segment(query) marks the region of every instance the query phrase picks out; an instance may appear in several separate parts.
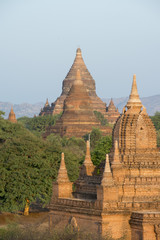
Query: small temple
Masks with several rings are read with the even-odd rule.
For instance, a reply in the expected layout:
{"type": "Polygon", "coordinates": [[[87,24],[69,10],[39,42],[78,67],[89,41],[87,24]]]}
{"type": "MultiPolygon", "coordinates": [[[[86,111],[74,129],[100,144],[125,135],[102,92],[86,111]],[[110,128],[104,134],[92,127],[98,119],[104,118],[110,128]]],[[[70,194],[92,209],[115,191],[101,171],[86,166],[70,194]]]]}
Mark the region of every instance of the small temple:
{"type": "Polygon", "coordinates": [[[106,156],[106,161],[103,165],[102,172],[98,174],[95,167],[92,162],[90,152],[90,145],[89,140],[87,143],[85,160],[80,169],[79,177],[74,184],[74,189],[68,177],[65,165],[64,153],[62,157],[59,171],[57,181],[53,183],[53,195],[49,206],[50,212],[50,223],[56,223],[56,228],[65,227],[70,222],[75,222],[78,229],[106,236],[106,233],[111,239],[140,240],[160,240],[160,153],[157,147],[156,131],[154,125],[149,117],[145,108],[142,104],[137,91],[136,75],[134,75],[130,97],[115,125],[113,131],[113,145],[110,154],[106,156]]]}
{"type": "Polygon", "coordinates": [[[93,127],[99,128],[102,132],[103,134],[108,135],[112,133],[112,130],[110,126],[101,126],[101,122],[99,121],[95,115],[93,110],[94,104],[85,86],[81,76],[81,71],[78,69],[76,73],[76,76],[71,88],[69,92],[64,101],[64,107],[62,115],[58,121],[56,122],[55,126],[51,126],[47,127],[44,136],[45,137],[52,133],[61,135],[62,136],[72,137],[73,136],[77,137],[81,137],[85,135],[86,134],[91,132],[93,127]]]}
{"type": "Polygon", "coordinates": [[[113,100],[112,98],[109,104],[107,108],[106,106],[106,111],[105,116],[109,123],[110,123],[114,124],[120,115],[120,114],[118,110],[118,108],[116,108],[114,104],[113,100]]]}
{"type": "Polygon", "coordinates": [[[16,115],[15,114],[13,110],[13,105],[11,108],[10,114],[9,112],[8,120],[13,123],[17,123],[16,115]]]}
{"type": "Polygon", "coordinates": [[[81,79],[92,102],[92,107],[94,111],[97,111],[103,114],[108,121],[108,122],[115,123],[117,117],[120,115],[117,109],[112,107],[112,110],[110,107],[108,113],[106,113],[106,103],[105,103],[97,96],[96,92],[95,81],[89,72],[84,62],[80,48],[77,49],[77,50],[75,59],[66,77],[63,81],[62,86],[62,91],[61,96],[57,98],[55,102],[51,103],[51,107],[48,103],[48,99],[44,107],[41,111],[39,115],[41,116],[49,114],[52,115],[59,114],[63,112],[65,103],[65,100],[69,93],[74,83],[76,78],[77,70],[79,70],[81,74],[81,79]]]}

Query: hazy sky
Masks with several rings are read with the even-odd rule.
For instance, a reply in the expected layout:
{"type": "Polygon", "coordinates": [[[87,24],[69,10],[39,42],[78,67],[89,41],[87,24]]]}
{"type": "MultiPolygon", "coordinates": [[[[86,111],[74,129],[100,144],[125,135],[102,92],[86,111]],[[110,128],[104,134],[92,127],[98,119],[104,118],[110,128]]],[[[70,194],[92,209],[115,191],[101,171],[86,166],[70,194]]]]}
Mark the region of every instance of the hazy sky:
{"type": "Polygon", "coordinates": [[[96,82],[97,93],[101,97],[115,97],[128,96],[130,91],[132,79],[132,75],[136,72],[138,88],[140,96],[148,96],[160,94],[160,0],[72,0],[0,0],[0,101],[6,101],[14,103],[21,103],[25,102],[32,103],[43,101],[48,97],[51,103],[61,94],[62,83],[74,60],[77,46],[81,48],[84,60],[89,70],[96,82]]]}

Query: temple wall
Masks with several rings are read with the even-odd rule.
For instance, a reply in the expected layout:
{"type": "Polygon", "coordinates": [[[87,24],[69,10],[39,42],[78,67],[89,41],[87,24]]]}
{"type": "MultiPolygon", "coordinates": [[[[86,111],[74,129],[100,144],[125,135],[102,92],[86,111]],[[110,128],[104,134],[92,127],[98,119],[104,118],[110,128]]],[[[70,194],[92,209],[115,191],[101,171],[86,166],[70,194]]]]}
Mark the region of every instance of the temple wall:
{"type": "Polygon", "coordinates": [[[133,212],[131,216],[130,222],[131,230],[131,240],[159,240],[160,238],[160,231],[159,227],[160,221],[160,212],[143,211],[141,212],[133,212]]]}

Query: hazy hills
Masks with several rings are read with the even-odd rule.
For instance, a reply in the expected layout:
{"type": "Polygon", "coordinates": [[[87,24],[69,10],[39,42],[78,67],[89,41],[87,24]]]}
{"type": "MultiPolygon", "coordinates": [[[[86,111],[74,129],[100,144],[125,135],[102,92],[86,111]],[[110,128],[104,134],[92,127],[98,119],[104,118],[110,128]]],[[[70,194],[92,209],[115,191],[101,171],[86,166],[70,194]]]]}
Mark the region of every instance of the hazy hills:
{"type": "MultiPolygon", "coordinates": [[[[37,115],[39,114],[40,110],[44,105],[44,103],[43,102],[32,104],[25,103],[19,104],[14,104],[7,102],[0,102],[0,110],[5,112],[5,118],[7,118],[10,111],[12,104],[17,118],[24,116],[32,117],[36,114],[37,115]]],[[[160,95],[157,95],[153,96],[141,98],[141,100],[143,104],[146,108],[149,115],[155,115],[153,114],[157,111],[160,111],[160,95]]],[[[113,98],[113,100],[116,106],[119,110],[121,114],[122,110],[122,109],[125,105],[128,99],[128,97],[123,97],[121,98],[113,98]]],[[[103,98],[103,102],[104,100],[107,104],[108,105],[110,101],[110,99],[108,98],[103,98]]]]}
{"type": "Polygon", "coordinates": [[[44,103],[40,102],[41,103],[30,104],[26,103],[18,104],[14,104],[7,102],[0,102],[0,110],[5,112],[5,118],[8,118],[9,113],[12,105],[13,105],[13,108],[17,118],[24,116],[33,117],[35,113],[37,115],[38,115],[40,111],[40,110],[44,105],[44,103]]]}

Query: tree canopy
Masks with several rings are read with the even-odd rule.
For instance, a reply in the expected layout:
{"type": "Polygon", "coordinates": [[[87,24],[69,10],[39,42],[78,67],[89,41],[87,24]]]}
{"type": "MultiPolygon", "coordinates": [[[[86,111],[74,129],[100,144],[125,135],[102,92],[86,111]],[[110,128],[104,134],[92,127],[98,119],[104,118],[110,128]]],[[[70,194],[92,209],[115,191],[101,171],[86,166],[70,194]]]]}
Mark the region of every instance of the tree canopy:
{"type": "MultiPolygon", "coordinates": [[[[74,181],[78,178],[80,165],[83,163],[85,155],[86,147],[85,140],[73,137],[69,139],[65,137],[61,138],[60,136],[52,134],[48,136],[46,140],[44,140],[37,136],[44,131],[45,121],[50,124],[53,124],[56,120],[49,117],[38,117],[31,119],[24,117],[19,120],[20,123],[12,123],[7,120],[4,120],[1,111],[0,118],[0,197],[0,211],[13,211],[22,210],[25,206],[27,199],[31,203],[36,201],[38,199],[41,203],[45,204],[49,202],[52,192],[52,181],[56,180],[60,163],[61,152],[64,152],[66,165],[70,181],[74,181]]],[[[105,154],[109,152],[111,145],[111,138],[107,137],[103,137],[99,129],[93,129],[90,135],[91,143],[91,154],[95,165],[98,165],[101,161],[105,159],[105,154]]]]}
{"type": "Polygon", "coordinates": [[[160,146],[160,112],[156,112],[155,115],[150,117],[157,131],[157,144],[159,148],[160,146]]]}

